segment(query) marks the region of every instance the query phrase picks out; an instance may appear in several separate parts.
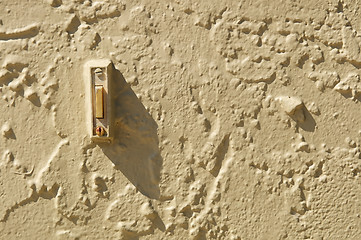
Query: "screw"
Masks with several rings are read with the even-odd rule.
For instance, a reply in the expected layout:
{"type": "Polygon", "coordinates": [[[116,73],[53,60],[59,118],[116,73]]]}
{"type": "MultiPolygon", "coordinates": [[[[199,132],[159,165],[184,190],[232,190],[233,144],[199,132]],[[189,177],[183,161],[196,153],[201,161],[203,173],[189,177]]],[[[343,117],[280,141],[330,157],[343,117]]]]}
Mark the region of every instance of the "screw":
{"type": "Polygon", "coordinates": [[[104,128],[100,126],[96,127],[96,131],[95,129],[96,135],[101,136],[103,136],[105,132],[104,128]]]}

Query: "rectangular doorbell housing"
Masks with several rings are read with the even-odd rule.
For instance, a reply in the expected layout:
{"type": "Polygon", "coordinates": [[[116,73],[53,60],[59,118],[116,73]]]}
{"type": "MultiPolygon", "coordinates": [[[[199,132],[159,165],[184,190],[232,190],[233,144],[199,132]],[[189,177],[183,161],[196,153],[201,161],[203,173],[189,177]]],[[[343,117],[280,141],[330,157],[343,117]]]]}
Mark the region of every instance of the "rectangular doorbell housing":
{"type": "Polygon", "coordinates": [[[84,68],[84,76],[86,89],[85,100],[86,98],[87,129],[92,141],[95,142],[111,142],[113,139],[112,116],[111,84],[112,76],[112,64],[110,60],[102,60],[92,60],[85,63],[84,68]]]}

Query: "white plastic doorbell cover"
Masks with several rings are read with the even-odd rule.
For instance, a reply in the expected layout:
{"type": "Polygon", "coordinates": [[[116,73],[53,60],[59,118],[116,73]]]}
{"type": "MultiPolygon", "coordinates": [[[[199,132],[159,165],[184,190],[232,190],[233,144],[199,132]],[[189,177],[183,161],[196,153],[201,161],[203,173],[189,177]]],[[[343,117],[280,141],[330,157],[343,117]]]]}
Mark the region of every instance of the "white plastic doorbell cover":
{"type": "Polygon", "coordinates": [[[111,96],[112,64],[110,60],[104,59],[97,60],[92,60],[85,63],[84,68],[84,77],[86,89],[85,93],[87,121],[87,130],[93,142],[111,142],[113,138],[112,119],[112,110],[111,112],[112,105],[111,96]]]}

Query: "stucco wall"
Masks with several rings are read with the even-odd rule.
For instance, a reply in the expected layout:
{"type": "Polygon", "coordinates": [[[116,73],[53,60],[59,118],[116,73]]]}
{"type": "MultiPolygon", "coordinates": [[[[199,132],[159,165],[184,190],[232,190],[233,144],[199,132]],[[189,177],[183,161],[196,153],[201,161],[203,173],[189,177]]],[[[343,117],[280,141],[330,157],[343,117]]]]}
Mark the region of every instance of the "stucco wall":
{"type": "Polygon", "coordinates": [[[49,0],[0,0],[0,239],[243,239],[361,239],[361,154],[361,108],[360,1],[334,1],[275,1],[261,0],[239,1],[209,0],[205,1],[49,0]],[[109,59],[113,62],[112,87],[114,139],[112,143],[93,143],[88,135],[86,84],[83,72],[84,64],[90,59],[109,59]]]}

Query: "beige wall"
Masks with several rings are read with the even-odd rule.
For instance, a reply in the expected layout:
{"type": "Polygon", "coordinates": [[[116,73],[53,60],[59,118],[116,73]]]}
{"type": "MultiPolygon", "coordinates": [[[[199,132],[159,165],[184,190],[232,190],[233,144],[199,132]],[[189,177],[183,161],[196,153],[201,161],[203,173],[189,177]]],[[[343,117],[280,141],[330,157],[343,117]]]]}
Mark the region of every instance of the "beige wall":
{"type": "Polygon", "coordinates": [[[265,0],[229,1],[206,0],[202,1],[52,0],[0,0],[0,239],[291,239],[361,239],[361,162],[360,158],[361,130],[361,69],[360,1],[341,1],[269,1],[265,0]],[[83,73],[84,63],[92,59],[109,59],[114,63],[113,85],[114,143],[93,143],[88,134],[86,84],[83,73]]]}

